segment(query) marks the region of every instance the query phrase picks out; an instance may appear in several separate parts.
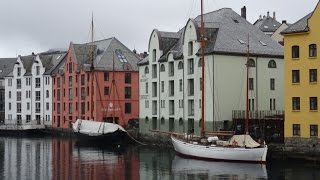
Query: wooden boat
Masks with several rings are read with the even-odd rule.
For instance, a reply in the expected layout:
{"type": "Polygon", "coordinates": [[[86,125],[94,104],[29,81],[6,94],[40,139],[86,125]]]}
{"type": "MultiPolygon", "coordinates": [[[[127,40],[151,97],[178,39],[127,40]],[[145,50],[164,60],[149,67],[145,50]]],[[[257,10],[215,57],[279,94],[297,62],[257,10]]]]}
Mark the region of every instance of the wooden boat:
{"type": "MultiPolygon", "coordinates": [[[[241,135],[234,135],[227,141],[220,141],[217,136],[209,138],[205,136],[205,121],[204,117],[205,97],[205,90],[204,83],[202,83],[202,92],[201,103],[202,101],[201,110],[202,110],[201,115],[202,119],[201,124],[201,134],[199,138],[189,138],[189,136],[184,137],[173,135],[171,135],[172,143],[176,152],[185,156],[194,158],[203,159],[221,160],[228,161],[239,161],[259,163],[266,163],[267,149],[267,145],[263,142],[258,143],[252,139],[248,132],[248,82],[249,66],[248,62],[249,58],[249,36],[248,39],[247,62],[246,66],[247,72],[246,103],[246,133],[241,135]],[[213,138],[213,143],[208,141],[213,138]]],[[[200,32],[201,36],[201,48],[202,70],[202,82],[205,82],[204,77],[205,79],[204,68],[205,70],[204,52],[205,46],[204,33],[203,6],[203,0],[201,0],[201,28],[200,32]]]]}

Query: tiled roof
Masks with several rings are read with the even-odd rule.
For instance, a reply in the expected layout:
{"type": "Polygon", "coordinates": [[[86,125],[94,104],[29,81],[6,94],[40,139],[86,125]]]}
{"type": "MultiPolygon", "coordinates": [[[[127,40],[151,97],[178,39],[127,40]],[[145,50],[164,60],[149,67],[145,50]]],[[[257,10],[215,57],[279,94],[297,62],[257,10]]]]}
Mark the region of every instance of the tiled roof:
{"type": "Polygon", "coordinates": [[[58,64],[66,55],[66,53],[62,52],[58,52],[54,53],[45,55],[39,55],[43,66],[44,66],[45,70],[44,75],[50,75],[55,68],[58,64]]]}
{"type": "Polygon", "coordinates": [[[138,65],[145,65],[149,64],[149,55],[147,56],[143,59],[138,62],[138,65]]]}
{"type": "Polygon", "coordinates": [[[35,60],[36,56],[34,55],[31,55],[27,56],[20,56],[20,58],[22,62],[23,66],[26,70],[26,74],[25,72],[24,76],[30,76],[32,75],[31,72],[32,65],[35,60]]]}
{"type": "Polygon", "coordinates": [[[11,73],[14,67],[15,61],[16,63],[17,58],[0,58],[0,79],[4,79],[3,78],[11,73]]]}
{"type": "Polygon", "coordinates": [[[309,30],[308,25],[308,19],[311,17],[312,13],[310,13],[304,17],[303,18],[299,20],[295,23],[291,25],[283,31],[282,30],[281,34],[287,34],[301,32],[307,32],[309,30]]]}

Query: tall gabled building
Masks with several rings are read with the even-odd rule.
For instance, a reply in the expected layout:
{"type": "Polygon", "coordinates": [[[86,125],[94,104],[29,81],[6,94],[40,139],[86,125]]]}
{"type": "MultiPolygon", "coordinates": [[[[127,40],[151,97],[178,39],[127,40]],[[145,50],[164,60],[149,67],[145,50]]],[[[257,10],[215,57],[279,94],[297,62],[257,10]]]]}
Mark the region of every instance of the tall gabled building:
{"type": "Polygon", "coordinates": [[[267,14],[268,15],[262,17],[261,14],[259,18],[253,25],[259,29],[267,35],[270,36],[272,36],[281,25],[281,23],[276,20],[276,16],[274,11],[272,18],[270,15],[268,11],[267,14]]]}
{"type": "Polygon", "coordinates": [[[64,57],[65,53],[59,53],[47,54],[42,54],[26,56],[19,56],[16,60],[12,72],[5,77],[5,94],[7,98],[5,109],[5,124],[32,125],[36,124],[41,125],[52,126],[52,88],[50,72],[55,65],[64,57]]]}
{"type": "MultiPolygon", "coordinates": [[[[249,85],[249,98],[250,118],[255,118],[255,114],[263,111],[268,115],[274,115],[279,112],[283,113],[283,50],[282,46],[269,37],[231,9],[224,8],[204,15],[206,44],[205,53],[205,119],[207,131],[227,129],[229,122],[238,116],[243,118],[245,108],[246,64],[250,64],[249,85]],[[250,45],[249,63],[247,61],[247,50],[248,40],[250,45]]],[[[184,27],[178,32],[165,32],[154,29],[150,35],[148,51],[150,55],[139,62],[140,96],[140,133],[149,134],[151,129],[163,131],[184,132],[199,132],[201,119],[201,87],[202,77],[201,72],[202,66],[200,58],[200,16],[194,19],[189,19],[184,27]]]]}
{"type": "Polygon", "coordinates": [[[320,44],[320,3],[318,3],[314,11],[290,26],[282,32],[285,42],[284,46],[285,48],[285,115],[286,119],[285,124],[285,134],[286,144],[304,148],[304,151],[310,151],[309,147],[318,148],[319,138],[319,121],[320,114],[319,109],[320,87],[318,80],[319,75],[320,60],[319,56],[320,52],[318,48],[320,44]]]}
{"type": "Polygon", "coordinates": [[[123,126],[127,125],[129,120],[137,120],[139,111],[138,101],[139,93],[138,69],[137,64],[139,60],[137,56],[117,39],[113,37],[108,39],[85,44],[75,44],[71,42],[69,48],[67,55],[54,70],[51,74],[53,78],[53,128],[70,128],[72,123],[79,118],[88,120],[92,119],[96,121],[114,122],[123,126]]]}

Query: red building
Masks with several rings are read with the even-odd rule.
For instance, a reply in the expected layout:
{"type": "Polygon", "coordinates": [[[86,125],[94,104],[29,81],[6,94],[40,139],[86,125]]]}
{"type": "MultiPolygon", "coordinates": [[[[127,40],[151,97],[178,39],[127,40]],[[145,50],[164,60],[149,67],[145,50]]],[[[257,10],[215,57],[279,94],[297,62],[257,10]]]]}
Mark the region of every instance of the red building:
{"type": "Polygon", "coordinates": [[[123,126],[127,125],[128,121],[138,119],[139,111],[139,106],[138,102],[139,98],[139,80],[137,63],[139,59],[135,54],[114,37],[109,39],[98,41],[88,44],[76,44],[70,43],[68,52],[64,59],[56,66],[52,72],[53,84],[53,128],[70,128],[72,123],[78,118],[85,119],[91,119],[98,121],[115,122],[123,126]]]}

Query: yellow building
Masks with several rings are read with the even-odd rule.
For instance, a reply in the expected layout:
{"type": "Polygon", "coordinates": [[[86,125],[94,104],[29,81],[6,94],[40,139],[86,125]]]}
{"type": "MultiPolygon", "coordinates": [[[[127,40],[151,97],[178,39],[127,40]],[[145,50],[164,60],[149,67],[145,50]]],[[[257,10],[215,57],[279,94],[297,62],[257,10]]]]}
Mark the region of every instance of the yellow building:
{"type": "Polygon", "coordinates": [[[318,1],[318,4],[313,12],[309,14],[290,26],[281,33],[284,35],[285,71],[285,140],[286,144],[295,143],[298,141],[305,146],[314,147],[318,147],[319,137],[318,130],[320,123],[320,104],[318,103],[320,99],[320,52],[318,47],[320,46],[320,6],[318,1]]]}

